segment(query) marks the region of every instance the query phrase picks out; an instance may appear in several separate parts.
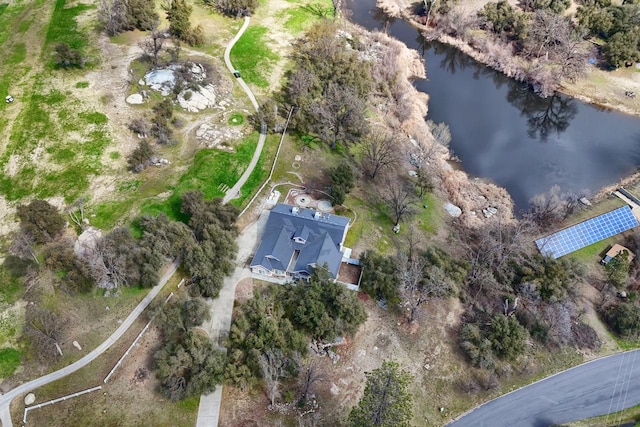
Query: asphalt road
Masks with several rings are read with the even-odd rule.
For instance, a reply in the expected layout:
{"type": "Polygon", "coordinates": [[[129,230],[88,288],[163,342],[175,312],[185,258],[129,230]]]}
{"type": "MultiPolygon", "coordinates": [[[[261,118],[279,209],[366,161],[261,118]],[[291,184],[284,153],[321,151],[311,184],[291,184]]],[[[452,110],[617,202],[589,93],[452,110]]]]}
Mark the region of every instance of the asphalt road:
{"type": "MultiPolygon", "coordinates": [[[[260,157],[266,138],[266,125],[263,120],[261,126],[261,130],[257,146],[249,165],[235,185],[228,190],[223,199],[223,203],[226,204],[231,200],[240,196],[240,190],[247,180],[253,171],[260,157]]],[[[230,60],[230,53],[234,45],[240,38],[250,23],[250,17],[245,16],[243,25],[236,35],[227,46],[224,53],[224,60],[227,67],[232,74],[235,70],[230,60]]],[[[255,97],[251,90],[241,77],[236,79],[239,83],[247,95],[256,111],[260,109],[255,97]]]]}
{"type": "Polygon", "coordinates": [[[62,378],[84,367],[103,353],[113,344],[125,334],[129,328],[155,297],[159,293],[178,267],[179,262],[175,261],[170,266],[157,285],[151,290],[122,323],[112,335],[96,348],[86,355],[77,361],[59,370],[23,384],[0,396],[0,420],[2,423],[2,427],[12,427],[12,423],[9,410],[9,405],[14,398],[22,394],[27,393],[37,388],[62,378]]]}
{"type": "MultiPolygon", "coordinates": [[[[634,350],[596,360],[570,369],[500,397],[476,408],[448,425],[450,427],[545,427],[555,423],[563,423],[616,412],[637,405],[640,400],[640,350],[634,350]]],[[[614,421],[613,415],[609,421],[614,421]]]]}

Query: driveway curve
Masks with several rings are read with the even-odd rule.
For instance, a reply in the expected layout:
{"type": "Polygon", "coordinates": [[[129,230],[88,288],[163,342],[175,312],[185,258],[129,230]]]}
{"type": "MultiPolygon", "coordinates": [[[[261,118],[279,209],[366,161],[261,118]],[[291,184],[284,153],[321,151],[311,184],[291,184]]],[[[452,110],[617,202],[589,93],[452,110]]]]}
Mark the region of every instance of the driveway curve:
{"type": "Polygon", "coordinates": [[[85,366],[101,355],[125,334],[129,328],[157,295],[172,276],[179,265],[179,261],[174,261],[155,287],[151,290],[122,323],[113,334],[106,339],[102,344],[80,359],[73,363],[59,370],[23,384],[0,396],[0,420],[2,423],[2,427],[12,427],[12,422],[9,407],[12,400],[16,397],[71,374],[85,366]]]}
{"type": "Polygon", "coordinates": [[[637,405],[640,401],[640,381],[636,380],[640,374],[640,350],[633,350],[592,361],[564,371],[502,396],[479,406],[450,423],[448,427],[543,427],[613,413],[637,405]]]}
{"type": "MultiPolygon", "coordinates": [[[[264,146],[266,138],[266,125],[264,121],[261,124],[261,129],[257,146],[249,165],[235,185],[228,190],[223,199],[223,204],[227,203],[231,200],[239,197],[241,189],[253,171],[257,164],[264,146]]],[[[230,53],[233,47],[246,30],[250,23],[250,17],[245,16],[243,25],[235,36],[227,46],[224,53],[224,60],[227,67],[232,74],[236,71],[230,60],[230,53]]],[[[260,109],[253,92],[242,78],[238,76],[237,80],[249,98],[256,112],[260,109]]]]}

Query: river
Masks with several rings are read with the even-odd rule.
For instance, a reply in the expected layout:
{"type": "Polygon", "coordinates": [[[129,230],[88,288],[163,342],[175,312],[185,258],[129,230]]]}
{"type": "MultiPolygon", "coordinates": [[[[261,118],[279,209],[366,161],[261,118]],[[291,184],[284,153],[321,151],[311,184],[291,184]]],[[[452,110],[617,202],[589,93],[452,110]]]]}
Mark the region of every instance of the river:
{"type": "Polygon", "coordinates": [[[424,54],[428,79],[414,82],[416,87],[430,96],[428,118],[437,122],[445,122],[450,126],[452,137],[451,147],[461,162],[461,168],[471,176],[485,178],[508,190],[518,210],[526,209],[532,196],[549,191],[552,186],[558,185],[565,191],[590,194],[631,174],[640,166],[640,119],[620,113],[601,109],[562,95],[556,95],[545,99],[537,96],[527,87],[481,64],[454,48],[435,42],[425,42],[418,30],[400,19],[390,18],[375,7],[375,0],[347,0],[347,6],[352,12],[350,20],[370,30],[386,28],[387,33],[424,54]]]}

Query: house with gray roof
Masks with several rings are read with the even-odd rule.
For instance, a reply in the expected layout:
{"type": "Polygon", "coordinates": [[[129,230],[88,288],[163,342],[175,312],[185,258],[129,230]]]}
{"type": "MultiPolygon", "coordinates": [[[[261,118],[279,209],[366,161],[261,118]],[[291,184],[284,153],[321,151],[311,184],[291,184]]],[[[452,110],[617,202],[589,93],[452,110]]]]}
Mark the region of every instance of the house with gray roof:
{"type": "Polygon", "coordinates": [[[253,273],[280,279],[308,279],[314,267],[326,267],[333,278],[337,278],[343,256],[343,244],[346,236],[349,220],[345,217],[284,204],[278,204],[271,211],[268,217],[261,243],[251,263],[250,268],[253,273]]]}

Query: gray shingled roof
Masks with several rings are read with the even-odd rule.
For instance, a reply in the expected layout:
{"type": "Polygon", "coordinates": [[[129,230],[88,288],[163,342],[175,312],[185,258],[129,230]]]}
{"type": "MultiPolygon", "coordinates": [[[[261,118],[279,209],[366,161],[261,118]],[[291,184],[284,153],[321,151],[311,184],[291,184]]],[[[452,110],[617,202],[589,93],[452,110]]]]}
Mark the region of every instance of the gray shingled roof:
{"type": "Polygon", "coordinates": [[[342,258],[340,247],[349,219],[341,216],[317,212],[311,209],[297,208],[284,204],[279,204],[272,209],[267,221],[261,243],[252,262],[251,267],[262,266],[270,270],[285,270],[294,256],[295,251],[299,251],[298,257],[292,269],[293,272],[310,274],[312,266],[322,266],[326,264],[333,277],[337,277],[338,272],[342,258]],[[298,243],[292,239],[296,237],[303,239],[306,243],[298,243]]]}

